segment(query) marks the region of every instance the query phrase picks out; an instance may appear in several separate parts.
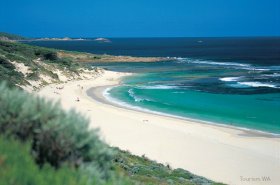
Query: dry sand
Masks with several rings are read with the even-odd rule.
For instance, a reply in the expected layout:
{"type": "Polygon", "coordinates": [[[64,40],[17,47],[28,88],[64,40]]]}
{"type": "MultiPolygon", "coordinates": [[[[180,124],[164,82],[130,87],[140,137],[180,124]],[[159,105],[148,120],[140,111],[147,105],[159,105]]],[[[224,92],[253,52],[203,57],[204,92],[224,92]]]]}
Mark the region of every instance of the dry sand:
{"type": "Polygon", "coordinates": [[[60,90],[55,89],[57,85],[49,85],[40,90],[39,94],[50,99],[60,100],[65,109],[74,108],[91,119],[91,128],[100,128],[100,135],[109,145],[118,147],[140,156],[144,155],[151,159],[164,164],[168,164],[175,168],[182,168],[190,171],[195,174],[203,176],[212,180],[235,185],[242,184],[246,185],[269,184],[280,185],[280,138],[267,134],[261,134],[254,132],[247,132],[242,130],[206,124],[195,121],[190,121],[131,110],[107,104],[99,87],[119,84],[120,78],[126,74],[114,72],[106,71],[101,76],[93,80],[86,80],[70,82],[64,84],[64,88],[60,90]],[[94,95],[97,99],[92,99],[88,94],[94,95]],[[78,96],[80,101],[76,102],[78,96]],[[97,89],[89,89],[95,87],[97,89]]]}

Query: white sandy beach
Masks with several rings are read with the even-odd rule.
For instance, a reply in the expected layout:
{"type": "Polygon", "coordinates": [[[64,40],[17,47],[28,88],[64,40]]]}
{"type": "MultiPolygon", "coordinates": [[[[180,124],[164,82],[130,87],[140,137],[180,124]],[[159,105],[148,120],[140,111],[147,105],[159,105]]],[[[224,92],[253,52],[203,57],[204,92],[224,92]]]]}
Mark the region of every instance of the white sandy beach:
{"type": "MultiPolygon", "coordinates": [[[[60,99],[62,104],[65,109],[74,108],[91,119],[91,128],[100,128],[100,135],[109,145],[118,147],[137,155],[144,155],[151,159],[164,164],[170,164],[172,168],[183,168],[195,174],[200,175],[215,181],[236,185],[241,184],[247,185],[268,184],[280,185],[280,138],[259,134],[252,132],[247,132],[237,129],[223,127],[179,119],[131,110],[107,104],[93,99],[87,95],[86,91],[90,88],[111,85],[118,85],[120,78],[125,74],[107,71],[94,80],[85,80],[70,82],[63,84],[64,88],[58,91],[55,87],[63,85],[50,85],[42,88],[38,94],[46,97],[50,99],[60,99]],[[76,101],[79,96],[80,102],[76,101]]],[[[96,92],[99,99],[103,98],[101,93],[96,92]]]]}

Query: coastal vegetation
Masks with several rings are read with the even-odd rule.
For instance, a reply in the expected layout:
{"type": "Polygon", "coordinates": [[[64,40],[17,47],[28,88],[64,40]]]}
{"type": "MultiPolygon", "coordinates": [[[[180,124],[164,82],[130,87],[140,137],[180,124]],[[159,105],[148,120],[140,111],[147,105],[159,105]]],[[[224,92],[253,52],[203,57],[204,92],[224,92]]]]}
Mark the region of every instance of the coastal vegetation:
{"type": "Polygon", "coordinates": [[[12,34],[4,32],[0,32],[0,40],[25,40],[29,38],[27,38],[19,35],[13,34],[12,34]]]}
{"type": "Polygon", "coordinates": [[[73,61],[68,58],[59,57],[57,50],[32,46],[20,43],[14,42],[0,41],[0,74],[1,80],[4,80],[8,82],[9,86],[13,86],[17,85],[19,87],[29,86],[33,89],[37,89],[44,85],[51,83],[58,83],[62,81],[58,76],[64,76],[69,79],[76,79],[81,78],[80,73],[85,71],[83,69],[91,70],[85,66],[81,66],[78,62],[73,61]]]}
{"type": "MultiPolygon", "coordinates": [[[[0,185],[18,184],[25,185],[38,185],[51,184],[55,185],[68,184],[82,185],[93,184],[119,185],[135,184],[218,184],[201,177],[194,175],[189,172],[182,169],[173,169],[168,165],[163,165],[148,159],[145,156],[139,157],[118,149],[110,147],[100,140],[98,135],[98,131],[89,129],[89,121],[85,118],[73,110],[67,112],[61,109],[59,103],[52,102],[26,92],[21,89],[30,86],[35,90],[46,84],[53,83],[60,83],[66,80],[59,77],[63,74],[69,80],[78,79],[82,78],[82,73],[87,72],[91,74],[99,73],[99,70],[88,68],[72,57],[61,56],[59,50],[37,47],[19,43],[12,42],[0,41],[0,152],[0,185]],[[40,85],[34,85],[34,82],[40,82],[40,85]]],[[[80,54],[75,51],[73,55],[80,54]]]]}
{"type": "Polygon", "coordinates": [[[61,57],[66,58],[70,58],[74,61],[83,62],[152,62],[169,61],[173,59],[174,58],[162,57],[142,57],[122,56],[116,56],[104,54],[103,55],[97,54],[85,53],[79,52],[59,51],[58,54],[61,57]]]}

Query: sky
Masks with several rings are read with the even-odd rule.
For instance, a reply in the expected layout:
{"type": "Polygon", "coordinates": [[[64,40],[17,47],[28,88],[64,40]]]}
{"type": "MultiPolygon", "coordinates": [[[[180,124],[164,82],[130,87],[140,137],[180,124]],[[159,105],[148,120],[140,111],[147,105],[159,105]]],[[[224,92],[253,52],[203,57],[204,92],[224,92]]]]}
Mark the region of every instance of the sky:
{"type": "Polygon", "coordinates": [[[30,37],[131,37],[215,37],[238,36],[280,36],[280,0],[0,0],[0,31],[8,32],[30,37]]]}

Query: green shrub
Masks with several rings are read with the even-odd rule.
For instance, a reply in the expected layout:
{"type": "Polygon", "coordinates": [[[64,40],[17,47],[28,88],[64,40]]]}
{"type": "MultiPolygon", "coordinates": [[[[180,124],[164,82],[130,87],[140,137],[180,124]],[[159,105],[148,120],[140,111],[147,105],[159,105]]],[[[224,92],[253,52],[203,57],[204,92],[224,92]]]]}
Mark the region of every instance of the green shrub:
{"type": "Polygon", "coordinates": [[[12,64],[4,58],[0,56],[0,65],[5,68],[13,70],[15,69],[14,65],[12,64]]]}
{"type": "Polygon", "coordinates": [[[130,180],[131,180],[136,184],[144,184],[144,185],[148,184],[159,185],[157,184],[165,185],[169,184],[176,185],[223,185],[220,183],[216,183],[212,181],[202,177],[193,174],[185,170],[179,168],[177,169],[171,169],[169,165],[160,164],[154,161],[150,160],[144,156],[141,157],[133,155],[128,152],[119,150],[120,149],[115,148],[116,154],[114,157],[114,166],[115,170],[128,176],[130,180]]]}
{"type": "Polygon", "coordinates": [[[77,167],[89,163],[99,170],[103,177],[108,177],[111,166],[111,161],[112,157],[111,152],[107,146],[99,139],[95,131],[88,129],[88,120],[84,118],[72,110],[72,111],[66,113],[61,109],[59,108],[58,103],[53,103],[38,97],[36,97],[16,89],[8,89],[3,83],[0,87],[0,133],[8,135],[23,141],[31,141],[33,154],[38,164],[42,166],[46,163],[48,163],[56,168],[58,168],[65,163],[77,167]]]}
{"type": "Polygon", "coordinates": [[[16,54],[8,53],[7,55],[6,53],[6,58],[9,58],[10,61],[20,61],[24,63],[30,62],[26,59],[26,58],[20,55],[16,54]]]}
{"type": "MultiPolygon", "coordinates": [[[[67,166],[63,166],[59,169],[56,170],[47,164],[39,168],[34,161],[30,153],[30,143],[23,144],[16,141],[12,139],[5,139],[2,137],[0,137],[0,185],[85,185],[89,184],[89,179],[87,175],[82,173],[75,168],[71,168],[67,166]]],[[[98,179],[94,179],[91,181],[97,181],[98,179]]]]}
{"type": "Polygon", "coordinates": [[[57,53],[54,51],[47,49],[43,49],[39,48],[41,49],[35,49],[34,54],[36,55],[34,56],[40,57],[44,60],[47,60],[54,61],[58,59],[57,53]]]}
{"type": "Polygon", "coordinates": [[[24,75],[21,73],[15,70],[15,69],[14,65],[9,62],[8,60],[3,57],[0,56],[0,79],[2,80],[6,80],[10,83],[7,84],[11,87],[15,86],[15,84],[21,84],[25,81],[21,80],[24,78],[24,75]]]}

